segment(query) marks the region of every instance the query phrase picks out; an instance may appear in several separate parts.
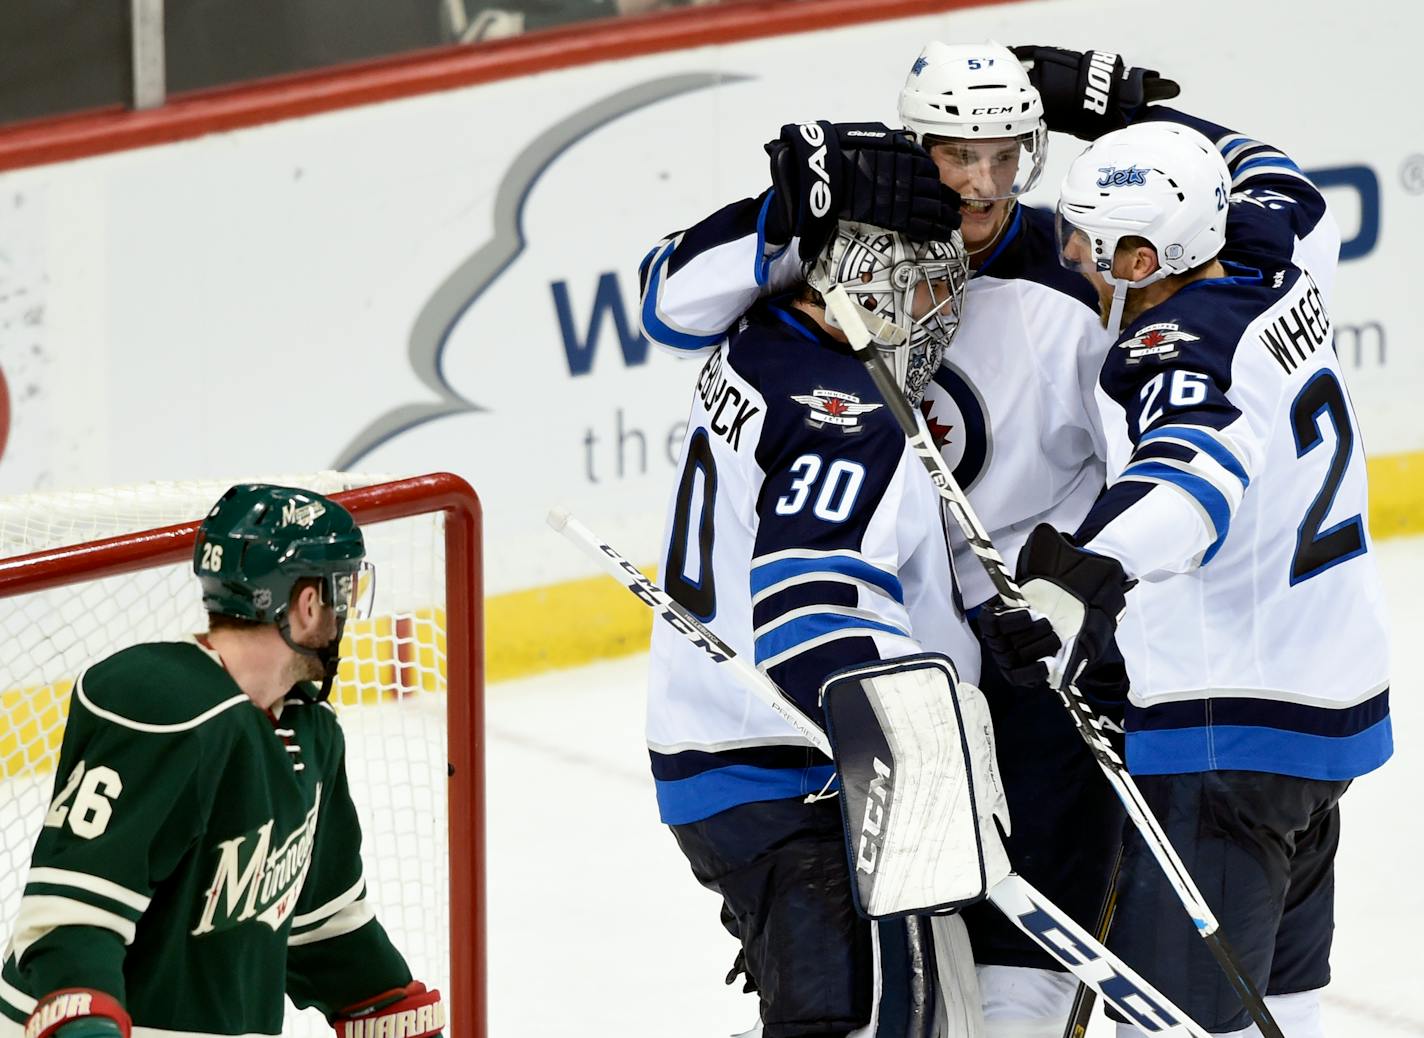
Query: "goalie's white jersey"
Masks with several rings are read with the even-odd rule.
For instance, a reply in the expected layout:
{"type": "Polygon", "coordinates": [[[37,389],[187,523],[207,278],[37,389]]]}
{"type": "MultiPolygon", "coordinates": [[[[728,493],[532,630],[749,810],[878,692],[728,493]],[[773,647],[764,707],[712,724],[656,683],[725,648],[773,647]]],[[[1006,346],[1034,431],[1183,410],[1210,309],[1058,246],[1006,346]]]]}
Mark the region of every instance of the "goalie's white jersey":
{"type": "MultiPolygon", "coordinates": [[[[977,681],[980,653],[957,600],[938,494],[859,361],[795,309],[772,302],[757,307],[706,363],[698,380],[667,520],[661,584],[742,656],[757,663],[811,718],[822,720],[818,691],[827,675],[848,666],[926,651],[945,653],[965,681],[977,681]]],[[[663,624],[654,627],[650,666],[647,734],[661,817],[668,824],[692,822],[743,803],[806,795],[820,790],[832,777],[832,764],[735,677],[663,624]]]]}
{"type": "Polygon", "coordinates": [[[1106,360],[1096,393],[1108,439],[1109,487],[1076,533],[1079,544],[1121,560],[1130,575],[1139,578],[1117,637],[1133,682],[1126,722],[1129,767],[1139,774],[1241,769],[1334,780],[1353,778],[1384,763],[1392,749],[1388,704],[1389,651],[1383,597],[1369,545],[1364,450],[1333,346],[1329,302],[1340,238],[1319,193],[1284,154],[1243,136],[1157,107],[1160,117],[1182,119],[1218,141],[1234,179],[1223,261],[1228,276],[1190,284],[1128,325],[1106,360]]]}
{"type": "MultiPolygon", "coordinates": [[[[1109,341],[1099,323],[1094,293],[1085,278],[1058,265],[1052,213],[1019,205],[1000,243],[979,261],[967,288],[961,325],[921,406],[933,435],[997,548],[1011,567],[1029,533],[1041,521],[1069,530],[1080,522],[1103,487],[1105,450],[1093,394],[1109,341]]],[[[768,203],[767,195],[731,204],[688,230],[662,240],[643,261],[641,319],[648,338],[666,348],[683,353],[709,349],[758,296],[784,288],[801,276],[795,241],[786,249],[768,256],[758,217],[768,203]]],[[[993,587],[966,543],[955,533],[952,539],[965,602],[971,609],[993,597],[993,587]]]]}

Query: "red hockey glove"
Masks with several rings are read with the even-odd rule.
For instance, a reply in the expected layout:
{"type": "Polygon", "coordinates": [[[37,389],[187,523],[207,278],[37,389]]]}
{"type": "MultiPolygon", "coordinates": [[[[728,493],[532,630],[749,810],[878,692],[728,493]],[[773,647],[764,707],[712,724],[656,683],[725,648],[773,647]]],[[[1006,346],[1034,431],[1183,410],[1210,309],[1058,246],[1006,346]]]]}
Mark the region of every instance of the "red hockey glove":
{"type": "Polygon", "coordinates": [[[447,1023],[439,990],[428,991],[422,982],[413,981],[403,988],[391,990],[343,1009],[332,1022],[339,1038],[431,1038],[441,1034],[447,1023]]]}

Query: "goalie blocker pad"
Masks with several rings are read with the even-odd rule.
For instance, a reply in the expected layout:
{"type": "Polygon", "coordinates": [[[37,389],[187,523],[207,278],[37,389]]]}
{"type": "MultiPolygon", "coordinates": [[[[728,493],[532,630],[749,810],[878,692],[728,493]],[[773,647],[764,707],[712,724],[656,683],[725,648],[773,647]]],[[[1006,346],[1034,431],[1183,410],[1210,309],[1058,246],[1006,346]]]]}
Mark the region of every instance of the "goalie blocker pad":
{"type": "Polygon", "coordinates": [[[987,703],[977,686],[960,682],[952,661],[940,654],[923,654],[851,668],[831,675],[821,688],[821,701],[842,786],[841,802],[855,907],[863,916],[874,919],[952,910],[979,901],[1011,871],[1000,833],[992,821],[997,816],[1007,833],[1010,822],[994,755],[993,731],[987,703]]]}

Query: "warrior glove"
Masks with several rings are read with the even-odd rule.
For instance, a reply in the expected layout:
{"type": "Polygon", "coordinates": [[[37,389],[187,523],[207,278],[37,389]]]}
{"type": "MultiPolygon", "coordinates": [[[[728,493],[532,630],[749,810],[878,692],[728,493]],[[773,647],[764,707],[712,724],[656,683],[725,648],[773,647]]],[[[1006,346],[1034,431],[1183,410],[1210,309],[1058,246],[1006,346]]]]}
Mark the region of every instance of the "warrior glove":
{"type": "Polygon", "coordinates": [[[879,123],[834,123],[822,121],[784,125],[778,138],[766,144],[774,193],[765,224],[766,242],[782,246],[799,236],[799,257],[805,262],[813,262],[828,242],[839,220],[856,221],[903,233],[915,241],[948,240],[960,223],[960,195],[941,183],[935,163],[908,131],[891,129],[879,123]]]}
{"type": "Polygon", "coordinates": [[[439,990],[427,990],[423,982],[413,981],[404,987],[391,990],[342,1010],[331,1021],[338,1038],[384,1038],[398,1034],[404,1038],[439,1038],[446,1026],[445,1011],[439,990]]]}
{"type": "Polygon", "coordinates": [[[1014,53],[1026,67],[1031,84],[1038,90],[1043,104],[1046,124],[1050,130],[1069,133],[1085,141],[1093,141],[1132,122],[1146,104],[1176,97],[1181,91],[1176,81],[1163,78],[1154,70],[1126,66],[1120,56],[1106,51],[1079,51],[1033,45],[1012,47],[1014,53]]]}
{"type": "Polygon", "coordinates": [[[130,1017],[120,1003],[107,993],[93,989],[69,988],[56,991],[39,1000],[24,1028],[25,1038],[128,1038],[132,1028],[130,1017]]]}
{"type": "Polygon", "coordinates": [[[998,603],[983,610],[978,621],[983,644],[1004,674],[1017,686],[1036,686],[1057,678],[1042,662],[1069,648],[1060,670],[1074,680],[1085,668],[1094,664],[1111,644],[1119,620],[1126,607],[1125,594],[1133,586],[1118,560],[1075,547],[1063,534],[1047,524],[1040,524],[1031,534],[1019,556],[1016,578],[1030,609],[998,603]]]}

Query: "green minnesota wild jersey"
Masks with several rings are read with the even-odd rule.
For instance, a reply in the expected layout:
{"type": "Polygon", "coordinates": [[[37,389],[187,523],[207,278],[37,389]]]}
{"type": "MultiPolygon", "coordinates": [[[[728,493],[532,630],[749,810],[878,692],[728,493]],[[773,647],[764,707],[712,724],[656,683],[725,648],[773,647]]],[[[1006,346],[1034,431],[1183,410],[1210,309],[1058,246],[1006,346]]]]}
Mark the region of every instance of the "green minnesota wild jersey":
{"type": "Polygon", "coordinates": [[[290,695],[270,714],[254,706],[206,647],[190,641],[139,645],[92,665],[75,684],[51,803],[33,855],[15,929],[0,972],[0,1033],[14,1034],[42,997],[59,988],[86,987],[106,991],[125,1005],[141,1038],[145,1031],[207,1035],[273,1035],[282,1031],[285,992],[298,1007],[314,1006],[328,1015],[413,979],[367,902],[359,851],[360,831],[345,778],[343,737],[332,708],[290,695]]]}

